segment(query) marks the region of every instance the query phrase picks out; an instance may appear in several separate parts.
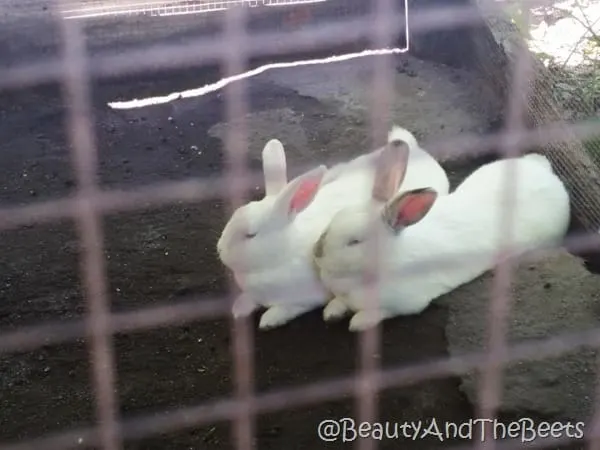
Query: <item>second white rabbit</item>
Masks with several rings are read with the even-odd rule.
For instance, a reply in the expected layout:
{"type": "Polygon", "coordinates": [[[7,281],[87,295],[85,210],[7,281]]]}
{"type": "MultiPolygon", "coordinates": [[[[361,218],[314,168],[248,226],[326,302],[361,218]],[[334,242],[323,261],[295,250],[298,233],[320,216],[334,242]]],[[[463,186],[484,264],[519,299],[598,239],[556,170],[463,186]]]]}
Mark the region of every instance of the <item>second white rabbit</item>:
{"type": "Polygon", "coordinates": [[[541,246],[560,244],[568,228],[570,213],[570,202],[568,192],[545,156],[535,154],[492,162],[477,169],[451,194],[441,196],[433,189],[417,189],[398,194],[397,189],[404,179],[408,156],[408,146],[402,142],[395,142],[380,157],[387,162],[380,164],[370,204],[343,209],[336,214],[315,246],[313,255],[324,283],[335,296],[324,309],[324,320],[334,320],[354,311],[349,327],[352,332],[367,329],[390,317],[421,313],[436,298],[474,279],[494,267],[500,243],[500,220],[508,209],[503,197],[507,182],[507,169],[516,171],[510,179],[516,186],[513,198],[511,239],[508,243],[513,251],[527,250],[541,246]],[[371,289],[362,281],[367,268],[375,262],[367,258],[367,247],[376,244],[378,249],[377,271],[378,285],[371,289]],[[436,259],[456,259],[453,268],[434,269],[424,272],[402,275],[401,272],[419,263],[435,263],[436,259]],[[372,308],[369,299],[372,292],[378,293],[378,307],[372,308]],[[479,254],[475,260],[468,259],[463,255],[472,252],[479,254]]]}

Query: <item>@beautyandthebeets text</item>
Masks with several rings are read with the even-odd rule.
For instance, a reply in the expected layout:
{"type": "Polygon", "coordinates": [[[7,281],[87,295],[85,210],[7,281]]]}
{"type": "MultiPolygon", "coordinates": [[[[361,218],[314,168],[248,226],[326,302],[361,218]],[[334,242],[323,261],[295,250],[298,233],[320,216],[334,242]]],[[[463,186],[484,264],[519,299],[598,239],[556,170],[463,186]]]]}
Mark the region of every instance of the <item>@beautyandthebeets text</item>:
{"type": "Polygon", "coordinates": [[[325,419],[318,424],[317,431],[319,437],[322,441],[329,442],[341,441],[350,442],[360,439],[390,440],[410,440],[435,439],[442,442],[450,439],[481,440],[517,439],[524,443],[546,438],[563,439],[582,439],[584,435],[584,422],[537,422],[529,418],[524,418],[510,422],[502,422],[491,419],[472,419],[462,422],[451,422],[433,418],[422,420],[398,422],[391,421],[379,422],[357,422],[351,418],[341,418],[339,419],[325,419]]]}

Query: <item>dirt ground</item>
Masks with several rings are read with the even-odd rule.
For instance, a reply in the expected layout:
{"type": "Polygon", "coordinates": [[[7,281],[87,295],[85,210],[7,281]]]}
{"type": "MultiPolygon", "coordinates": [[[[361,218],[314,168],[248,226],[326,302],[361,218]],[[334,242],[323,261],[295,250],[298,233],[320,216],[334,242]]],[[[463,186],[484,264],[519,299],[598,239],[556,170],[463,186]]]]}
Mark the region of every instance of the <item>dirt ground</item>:
{"type": "MultiPolygon", "coordinates": [[[[106,102],[197,87],[198,75],[188,71],[162,79],[140,79],[94,85],[95,123],[101,163],[101,180],[105,187],[130,187],[162,181],[214,175],[222,171],[222,142],[207,132],[224,119],[222,94],[123,113],[108,109],[106,102]]],[[[191,295],[214,296],[226,293],[226,274],[215,253],[215,242],[226,219],[221,198],[201,203],[172,206],[140,212],[108,215],[105,220],[106,258],[113,312],[174,303],[191,295]]],[[[228,320],[223,319],[115,336],[119,407],[123,418],[181,408],[231,395],[233,366],[228,320]]],[[[74,343],[48,346],[32,352],[0,356],[0,441],[17,441],[94,423],[94,408],[87,349],[82,339],[74,343]]],[[[85,311],[79,278],[77,238],[71,222],[0,232],[0,333],[24,326],[80,317],[85,311]]],[[[75,188],[64,128],[64,103],[54,86],[0,95],[1,202],[4,206],[62,197],[75,188]]],[[[325,325],[318,310],[281,328],[255,335],[256,389],[260,392],[353,374],[357,364],[357,337],[347,332],[347,322],[325,325]]],[[[433,417],[458,423],[474,416],[471,406],[458,390],[458,379],[446,378],[384,391],[380,397],[381,420],[412,421],[433,417]]],[[[349,443],[323,443],[315,431],[322,419],[353,416],[353,397],[258,417],[257,449],[285,449],[348,448],[349,443]]],[[[421,316],[388,320],[383,328],[381,361],[384,367],[406,365],[446,355],[445,324],[448,310],[434,305],[421,316]]],[[[326,147],[336,135],[334,110],[316,99],[284,87],[258,81],[249,83],[250,111],[266,111],[286,107],[302,114],[308,141],[326,147]]],[[[132,450],[233,449],[229,423],[217,423],[127,443],[125,448],[132,450]]],[[[432,439],[412,442],[382,441],[379,448],[431,449],[450,445],[432,439]]],[[[348,145],[355,145],[356,135],[347,135],[348,145]]]]}

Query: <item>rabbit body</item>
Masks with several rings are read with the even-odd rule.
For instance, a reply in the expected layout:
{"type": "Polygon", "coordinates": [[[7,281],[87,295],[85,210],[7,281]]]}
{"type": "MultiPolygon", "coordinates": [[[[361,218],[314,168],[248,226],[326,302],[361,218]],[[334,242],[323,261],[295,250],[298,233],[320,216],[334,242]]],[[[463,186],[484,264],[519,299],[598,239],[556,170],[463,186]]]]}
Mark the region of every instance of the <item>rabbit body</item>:
{"type": "Polygon", "coordinates": [[[474,279],[495,266],[498,250],[503,241],[501,232],[502,218],[508,212],[505,190],[508,181],[507,170],[515,171],[509,180],[516,183],[511,211],[511,229],[508,243],[513,250],[523,251],[546,245],[554,245],[561,242],[568,228],[570,213],[569,196],[562,182],[554,172],[548,160],[543,155],[531,154],[520,157],[496,161],[477,168],[452,194],[438,197],[433,190],[422,189],[395,195],[388,193],[386,205],[371,204],[342,210],[335,215],[326,231],[319,240],[319,251],[315,253],[315,262],[319,267],[323,282],[335,296],[324,309],[325,321],[338,318],[351,311],[355,312],[350,323],[350,330],[357,331],[374,326],[384,319],[399,315],[417,314],[426,309],[432,300],[474,279]],[[362,281],[367,265],[372,264],[365,256],[368,245],[374,245],[373,232],[377,232],[378,257],[377,264],[378,283],[373,290],[362,281]],[[401,275],[403,271],[417,264],[457,258],[453,268],[437,268],[401,275]],[[368,300],[376,291],[380,302],[377,308],[371,308],[368,300]],[[474,259],[469,253],[476,253],[474,259]]]}
{"type": "MultiPolygon", "coordinates": [[[[332,296],[321,282],[313,264],[312,251],[315,243],[336,212],[346,207],[356,207],[370,200],[370,188],[375,176],[375,164],[379,150],[335,166],[328,170],[323,165],[299,176],[285,185],[285,157],[281,143],[272,139],[263,152],[266,194],[262,200],[248,203],[237,210],[226,225],[217,244],[220,259],[233,273],[242,293],[234,302],[233,315],[237,317],[248,315],[260,306],[268,308],[261,317],[259,328],[266,329],[282,325],[299,315],[326,304],[332,296]],[[279,165],[280,171],[274,170],[279,165]]],[[[443,195],[449,191],[449,183],[445,172],[434,158],[411,141],[410,163],[407,180],[415,186],[434,185],[443,195]]],[[[390,133],[389,139],[401,135],[408,140],[413,136],[407,131],[396,126],[390,133]]]]}

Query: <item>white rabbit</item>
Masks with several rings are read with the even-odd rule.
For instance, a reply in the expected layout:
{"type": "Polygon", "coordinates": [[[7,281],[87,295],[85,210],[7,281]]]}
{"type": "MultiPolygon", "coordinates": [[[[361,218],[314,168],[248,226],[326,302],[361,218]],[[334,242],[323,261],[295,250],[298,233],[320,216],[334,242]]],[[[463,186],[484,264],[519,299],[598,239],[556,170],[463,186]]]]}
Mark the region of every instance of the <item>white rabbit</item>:
{"type": "MultiPolygon", "coordinates": [[[[380,149],[328,169],[323,164],[303,174],[286,184],[286,164],[283,146],[277,139],[267,142],[262,154],[265,177],[265,198],[249,203],[236,210],[224,228],[217,245],[219,256],[224,265],[234,272],[235,279],[242,292],[234,303],[232,314],[236,317],[249,315],[260,305],[268,308],[261,317],[259,327],[263,330],[279,326],[308,311],[325,305],[331,296],[320,281],[312,260],[313,246],[335,213],[343,207],[355,206],[369,201],[380,149]]],[[[410,133],[399,127],[393,127],[387,140],[402,138],[411,144],[410,161],[407,176],[411,188],[432,185],[445,194],[449,191],[449,183],[445,172],[433,157],[419,147],[410,133]]]]}
{"type": "Polygon", "coordinates": [[[432,188],[419,189],[397,194],[397,187],[402,181],[407,165],[408,149],[405,145],[388,146],[388,152],[381,156],[388,164],[382,164],[372,191],[373,202],[345,209],[336,214],[314,248],[314,258],[324,284],[335,296],[323,310],[324,320],[336,319],[354,311],[349,327],[350,331],[360,331],[375,326],[383,320],[400,315],[417,314],[425,310],[434,299],[474,279],[494,267],[499,246],[500,219],[507,209],[502,197],[507,183],[506,170],[516,170],[511,180],[516,181],[509,246],[514,251],[524,251],[545,245],[559,245],[567,232],[570,214],[570,199],[567,191],[545,156],[534,154],[492,162],[477,169],[453,192],[440,197],[432,188]],[[456,257],[456,268],[434,270],[401,277],[400,272],[417,264],[449,257],[456,257]],[[374,263],[365,256],[369,245],[377,245],[377,269],[378,285],[371,288],[363,282],[367,266],[374,263]],[[378,307],[373,308],[368,300],[371,292],[378,292],[378,307]],[[482,256],[473,261],[460,255],[473,251],[482,256]]]}

